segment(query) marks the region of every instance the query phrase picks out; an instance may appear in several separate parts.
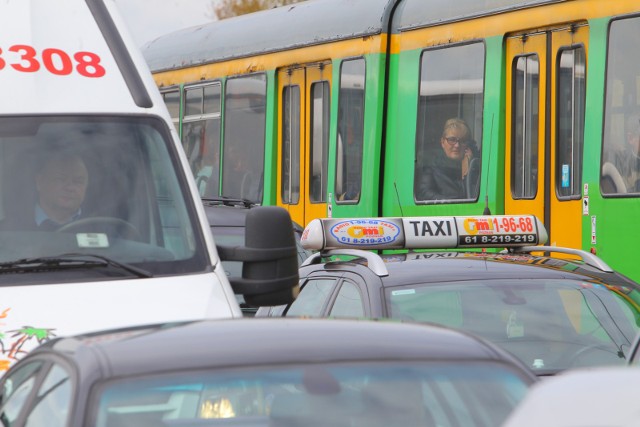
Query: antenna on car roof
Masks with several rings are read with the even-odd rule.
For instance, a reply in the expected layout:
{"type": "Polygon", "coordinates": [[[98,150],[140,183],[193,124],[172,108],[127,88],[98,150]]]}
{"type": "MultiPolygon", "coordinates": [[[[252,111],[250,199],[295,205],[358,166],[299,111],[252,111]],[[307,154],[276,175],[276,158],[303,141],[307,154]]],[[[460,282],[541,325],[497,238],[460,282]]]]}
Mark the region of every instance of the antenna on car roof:
{"type": "Polygon", "coordinates": [[[398,205],[400,210],[401,216],[404,216],[401,203],[400,201],[399,194],[397,187],[397,183],[394,179],[394,186],[396,194],[397,200],[398,205]]]}
{"type": "Polygon", "coordinates": [[[487,168],[487,172],[485,178],[485,206],[483,211],[483,215],[492,215],[488,203],[488,176],[490,169],[491,150],[492,144],[493,124],[494,118],[494,114],[492,114],[491,129],[490,129],[489,152],[489,156],[487,168]]]}

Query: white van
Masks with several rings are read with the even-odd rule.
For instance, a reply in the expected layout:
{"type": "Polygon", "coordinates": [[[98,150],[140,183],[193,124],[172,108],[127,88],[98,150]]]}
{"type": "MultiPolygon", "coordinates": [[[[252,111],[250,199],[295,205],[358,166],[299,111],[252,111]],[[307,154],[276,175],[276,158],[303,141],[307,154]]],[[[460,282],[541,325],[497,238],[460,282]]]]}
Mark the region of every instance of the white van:
{"type": "Polygon", "coordinates": [[[126,30],[113,0],[1,0],[0,5],[0,372],[5,370],[31,348],[51,337],[136,324],[208,318],[242,317],[235,294],[256,305],[275,305],[291,300],[297,287],[297,258],[290,217],[284,210],[266,207],[256,210],[247,221],[246,246],[216,249],[200,199],[174,127],[145,62],[126,30]],[[245,261],[241,278],[228,278],[221,266],[219,252],[227,259],[245,261]]]}

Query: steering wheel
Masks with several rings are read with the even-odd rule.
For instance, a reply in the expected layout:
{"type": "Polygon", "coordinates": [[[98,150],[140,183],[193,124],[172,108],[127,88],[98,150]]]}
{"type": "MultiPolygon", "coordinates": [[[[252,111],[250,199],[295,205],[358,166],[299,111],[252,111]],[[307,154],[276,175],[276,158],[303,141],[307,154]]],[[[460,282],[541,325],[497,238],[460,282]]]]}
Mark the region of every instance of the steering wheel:
{"type": "Polygon", "coordinates": [[[577,363],[582,357],[597,350],[599,351],[616,355],[617,357],[621,357],[609,347],[603,344],[599,343],[595,343],[579,349],[570,356],[569,361],[571,366],[579,366],[577,363]]]}
{"type": "Polygon", "coordinates": [[[131,240],[136,240],[141,241],[141,235],[137,228],[129,222],[119,218],[113,217],[88,217],[72,222],[61,227],[56,231],[61,232],[72,232],[85,230],[96,227],[101,229],[114,230],[122,237],[131,240]]]}
{"type": "Polygon", "coordinates": [[[612,187],[609,192],[616,193],[626,193],[627,191],[626,185],[622,176],[617,168],[611,162],[606,162],[602,167],[602,180],[608,180],[612,187]]]}

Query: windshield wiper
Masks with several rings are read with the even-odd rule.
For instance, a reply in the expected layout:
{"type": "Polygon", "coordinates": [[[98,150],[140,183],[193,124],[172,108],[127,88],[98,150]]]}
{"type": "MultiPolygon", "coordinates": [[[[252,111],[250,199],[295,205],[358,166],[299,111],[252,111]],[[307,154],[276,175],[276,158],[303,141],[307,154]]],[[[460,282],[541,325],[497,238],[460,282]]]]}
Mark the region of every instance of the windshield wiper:
{"type": "Polygon", "coordinates": [[[79,253],[67,253],[58,256],[44,257],[25,258],[9,262],[0,263],[0,273],[15,272],[62,269],[68,269],[92,267],[111,266],[119,268],[142,278],[149,278],[153,276],[149,271],[134,266],[129,264],[123,263],[102,255],[79,253]]]}
{"type": "Polygon", "coordinates": [[[211,206],[219,205],[232,206],[242,206],[248,208],[252,207],[257,206],[257,203],[245,198],[233,198],[221,196],[216,196],[214,197],[202,197],[201,200],[204,203],[211,206]]]}

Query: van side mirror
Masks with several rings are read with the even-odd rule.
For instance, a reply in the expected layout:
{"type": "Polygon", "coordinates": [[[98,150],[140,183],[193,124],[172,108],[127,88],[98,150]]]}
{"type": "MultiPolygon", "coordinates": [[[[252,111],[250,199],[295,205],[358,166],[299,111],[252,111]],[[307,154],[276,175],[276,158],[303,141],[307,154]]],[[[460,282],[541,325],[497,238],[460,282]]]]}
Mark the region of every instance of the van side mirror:
{"type": "Polygon", "coordinates": [[[220,245],[216,247],[222,261],[243,261],[242,277],[230,277],[230,283],[235,293],[243,295],[246,303],[251,306],[270,306],[288,304],[292,302],[297,295],[299,288],[298,260],[292,221],[288,211],[280,207],[272,206],[260,206],[254,208],[247,214],[245,228],[245,245],[232,247],[220,245]]]}

